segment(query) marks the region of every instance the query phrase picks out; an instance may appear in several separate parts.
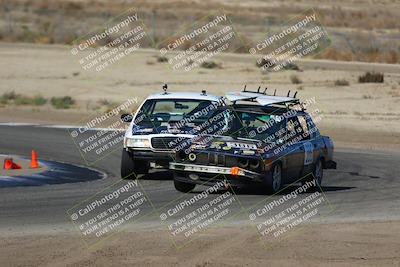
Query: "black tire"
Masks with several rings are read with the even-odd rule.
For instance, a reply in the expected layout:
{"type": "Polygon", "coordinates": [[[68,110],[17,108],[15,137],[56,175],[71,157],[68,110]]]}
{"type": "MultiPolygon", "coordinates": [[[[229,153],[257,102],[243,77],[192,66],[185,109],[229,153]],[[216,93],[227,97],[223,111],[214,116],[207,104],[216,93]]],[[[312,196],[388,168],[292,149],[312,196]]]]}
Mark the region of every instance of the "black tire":
{"type": "Polygon", "coordinates": [[[270,176],[266,181],[267,191],[269,194],[273,194],[278,192],[282,187],[282,168],[280,164],[278,163],[279,164],[275,164],[272,168],[270,176]]]}
{"type": "Polygon", "coordinates": [[[137,179],[136,175],[141,174],[147,174],[149,169],[147,163],[148,162],[134,160],[133,157],[132,153],[128,152],[124,148],[122,152],[121,165],[121,178],[126,179],[137,179]]]}
{"type": "Polygon", "coordinates": [[[187,183],[179,181],[178,181],[174,179],[174,185],[176,190],[185,193],[187,193],[191,191],[195,188],[196,185],[195,184],[187,183]]]}
{"type": "Polygon", "coordinates": [[[313,175],[312,179],[315,178],[316,184],[314,188],[319,191],[321,190],[322,181],[323,177],[323,163],[321,158],[319,158],[315,164],[313,170],[313,175]]]}
{"type": "Polygon", "coordinates": [[[308,174],[301,182],[302,185],[306,184],[306,182],[311,182],[315,179],[316,184],[312,188],[312,189],[317,191],[321,191],[321,187],[323,175],[323,160],[320,158],[319,158],[314,165],[312,173],[308,174]]]}

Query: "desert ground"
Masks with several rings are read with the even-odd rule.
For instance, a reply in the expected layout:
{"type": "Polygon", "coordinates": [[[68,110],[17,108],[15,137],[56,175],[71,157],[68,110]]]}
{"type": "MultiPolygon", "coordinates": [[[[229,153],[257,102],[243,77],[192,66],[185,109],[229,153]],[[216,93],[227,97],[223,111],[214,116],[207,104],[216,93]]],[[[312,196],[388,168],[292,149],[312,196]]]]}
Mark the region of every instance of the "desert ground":
{"type": "Polygon", "coordinates": [[[1,62],[0,83],[0,95],[12,91],[18,94],[30,96],[41,95],[47,98],[69,96],[76,100],[74,108],[62,110],[54,109],[49,103],[43,106],[1,105],[0,122],[28,122],[54,124],[78,124],[89,114],[99,114],[108,108],[124,102],[129,98],[137,98],[138,106],[149,94],[161,92],[163,83],[167,83],[170,91],[189,91],[200,92],[204,90],[212,94],[222,95],[228,92],[241,90],[246,83],[248,89],[256,90],[259,86],[268,87],[271,93],[276,89],[278,95],[286,95],[287,91],[298,92],[297,96],[304,101],[315,97],[315,103],[308,108],[310,112],[317,109],[324,115],[318,124],[323,134],[332,136],[336,143],[344,147],[359,147],[375,149],[393,149],[398,150],[400,142],[400,115],[398,107],[400,100],[400,65],[356,62],[346,62],[323,60],[299,60],[297,63],[301,71],[292,70],[263,73],[255,64],[256,59],[250,55],[240,54],[221,54],[212,59],[221,67],[213,69],[197,68],[188,72],[173,70],[167,62],[158,62],[159,50],[143,49],[127,56],[110,67],[99,72],[83,70],[76,59],[70,52],[70,46],[54,45],[10,44],[3,42],[0,46],[1,62]],[[384,83],[358,83],[358,77],[368,71],[385,73],[384,83]],[[350,84],[346,86],[334,85],[336,80],[345,80],[350,84]],[[291,75],[300,78],[300,84],[292,84],[291,75]]]}
{"type": "MultiPolygon", "coordinates": [[[[329,219],[312,221],[298,227],[282,242],[272,241],[272,246],[265,248],[247,219],[221,224],[200,234],[196,240],[178,250],[169,239],[169,232],[159,225],[158,214],[150,224],[133,224],[115,237],[90,248],[83,244],[81,234],[68,220],[65,211],[119,179],[120,153],[111,156],[95,167],[108,173],[107,179],[75,184],[34,187],[1,188],[0,200],[0,266],[9,266],[214,266],[400,266],[400,231],[397,165],[393,164],[400,156],[400,46],[399,0],[341,0],[331,1],[303,0],[276,1],[252,0],[156,0],[152,1],[62,0],[0,0],[0,161],[7,155],[28,155],[35,145],[40,151],[39,157],[82,165],[82,159],[69,139],[65,129],[41,127],[48,125],[82,125],[88,117],[103,113],[131,98],[138,100],[132,111],[150,94],[161,92],[165,83],[170,91],[206,92],[218,95],[242,90],[245,84],[249,90],[268,87],[269,94],[276,89],[278,95],[286,95],[289,89],[303,101],[315,98],[315,104],[308,107],[308,111],[319,110],[322,118],[317,124],[322,134],[332,137],[341,167],[327,175],[328,196],[335,200],[337,209],[329,219]],[[227,13],[244,43],[240,53],[224,53],[211,58],[217,67],[211,69],[199,67],[189,71],[174,71],[168,63],[161,59],[157,44],[186,28],[211,12],[227,13]],[[332,41],[331,45],[314,57],[295,61],[300,69],[266,73],[256,66],[256,58],[248,53],[248,46],[274,32],[278,32],[287,21],[311,8],[318,14],[318,19],[332,41]],[[136,8],[153,43],[125,57],[100,72],[84,70],[71,52],[72,42],[132,7],[136,8]],[[359,83],[359,77],[367,72],[384,73],[384,83],[359,83]],[[54,97],[70,97],[74,103],[68,108],[58,108],[49,101],[54,97]],[[39,105],[31,104],[33,97],[38,97],[39,105]]],[[[159,177],[143,181],[162,203],[177,194],[170,180],[159,177]]],[[[250,194],[242,197],[255,200],[264,196],[250,194]]],[[[20,162],[27,172],[29,161],[20,162]]],[[[0,175],[10,175],[10,171],[2,171],[0,175]]]]}
{"type": "Polygon", "coordinates": [[[6,234],[0,242],[1,248],[0,260],[4,266],[108,266],[112,265],[129,266],[277,266],[399,266],[400,232],[398,221],[388,222],[374,222],[331,224],[311,224],[297,229],[295,234],[286,240],[266,247],[261,244],[257,233],[245,226],[233,226],[221,227],[208,231],[189,245],[177,250],[165,235],[169,233],[158,229],[136,230],[128,232],[95,248],[88,249],[82,245],[81,236],[70,232],[32,234],[28,233],[6,234]]]}

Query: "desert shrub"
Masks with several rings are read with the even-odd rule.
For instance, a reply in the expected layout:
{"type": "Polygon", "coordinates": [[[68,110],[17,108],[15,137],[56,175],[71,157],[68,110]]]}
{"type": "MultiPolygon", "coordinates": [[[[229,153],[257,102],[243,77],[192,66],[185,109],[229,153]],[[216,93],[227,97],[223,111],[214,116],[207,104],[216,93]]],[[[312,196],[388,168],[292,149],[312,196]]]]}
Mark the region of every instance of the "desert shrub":
{"type": "Polygon", "coordinates": [[[4,105],[8,103],[7,99],[2,96],[0,96],[0,105],[4,105]]]}
{"type": "Polygon", "coordinates": [[[288,63],[284,65],[283,64],[283,69],[286,70],[293,70],[300,71],[300,68],[294,63],[288,63]]]}
{"type": "Polygon", "coordinates": [[[17,96],[14,100],[14,104],[19,105],[31,105],[32,103],[32,98],[26,96],[18,95],[17,96]]]}
{"type": "Polygon", "coordinates": [[[210,69],[219,68],[220,66],[220,65],[212,61],[206,61],[202,63],[201,66],[203,68],[210,69]]]}
{"type": "Polygon", "coordinates": [[[275,64],[271,61],[270,60],[263,57],[259,59],[256,62],[256,66],[260,68],[264,67],[262,68],[266,69],[271,68],[275,66],[275,64]]]}
{"type": "Polygon", "coordinates": [[[349,84],[349,82],[347,80],[343,79],[339,79],[334,82],[335,86],[348,86],[349,84]]]}
{"type": "Polygon", "coordinates": [[[163,63],[164,62],[168,62],[168,58],[164,56],[158,56],[157,58],[157,62],[163,63]]]}
{"type": "Polygon", "coordinates": [[[33,97],[25,96],[20,94],[16,94],[13,90],[12,92],[8,92],[3,94],[0,98],[1,105],[2,104],[6,104],[10,102],[14,103],[16,105],[32,105],[39,106],[43,105],[48,101],[40,95],[37,95],[33,97]]]}
{"type": "Polygon", "coordinates": [[[381,73],[368,72],[363,75],[359,76],[358,80],[360,84],[361,83],[383,83],[384,81],[384,75],[385,74],[381,73]]]}
{"type": "Polygon", "coordinates": [[[291,74],[290,79],[293,84],[300,84],[303,82],[299,79],[301,78],[299,78],[295,75],[292,75],[291,74]]]}
{"type": "Polygon", "coordinates": [[[57,109],[69,109],[75,102],[75,101],[72,97],[68,96],[63,96],[65,97],[52,97],[51,100],[51,104],[57,109]]]}
{"type": "Polygon", "coordinates": [[[13,99],[17,98],[17,94],[13,91],[9,91],[11,92],[7,92],[5,93],[1,96],[4,101],[15,100],[13,99]]]}
{"type": "Polygon", "coordinates": [[[36,106],[41,106],[46,104],[47,102],[47,98],[46,100],[43,96],[39,95],[35,95],[37,96],[34,96],[32,100],[32,104],[36,106]]]}
{"type": "Polygon", "coordinates": [[[107,106],[111,104],[111,102],[109,100],[105,99],[101,99],[97,101],[98,104],[103,106],[107,106]]]}

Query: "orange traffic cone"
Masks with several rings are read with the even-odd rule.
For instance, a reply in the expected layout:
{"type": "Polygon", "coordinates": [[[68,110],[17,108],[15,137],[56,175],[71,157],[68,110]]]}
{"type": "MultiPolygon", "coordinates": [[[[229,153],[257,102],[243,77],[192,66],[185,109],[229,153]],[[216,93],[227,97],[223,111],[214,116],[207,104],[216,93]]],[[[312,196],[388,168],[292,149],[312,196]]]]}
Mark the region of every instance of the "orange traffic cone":
{"type": "Polygon", "coordinates": [[[21,169],[21,166],[13,162],[11,168],[12,169],[21,169]]]}
{"type": "Polygon", "coordinates": [[[34,150],[32,150],[31,155],[31,159],[30,168],[39,168],[39,165],[37,160],[36,153],[34,150]]]}
{"type": "Polygon", "coordinates": [[[15,163],[14,163],[12,158],[7,158],[4,160],[3,169],[7,170],[14,169],[21,169],[21,166],[15,163]]]}
{"type": "Polygon", "coordinates": [[[13,162],[12,158],[8,158],[4,159],[3,169],[8,170],[12,169],[12,166],[13,162]]]}

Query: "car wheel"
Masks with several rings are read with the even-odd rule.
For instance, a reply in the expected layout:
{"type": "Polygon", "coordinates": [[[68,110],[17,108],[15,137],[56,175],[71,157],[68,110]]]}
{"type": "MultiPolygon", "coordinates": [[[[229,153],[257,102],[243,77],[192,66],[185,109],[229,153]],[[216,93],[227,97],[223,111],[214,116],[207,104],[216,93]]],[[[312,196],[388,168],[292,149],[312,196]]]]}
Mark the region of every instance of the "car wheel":
{"type": "Polygon", "coordinates": [[[176,190],[181,191],[179,192],[187,193],[191,191],[195,188],[195,184],[192,184],[179,181],[175,180],[174,181],[174,185],[176,190]]]}
{"type": "Polygon", "coordinates": [[[148,168],[146,162],[142,161],[135,161],[132,154],[124,149],[123,149],[122,153],[121,164],[121,178],[126,179],[135,179],[137,174],[144,174],[148,173],[148,168]]]}
{"type": "Polygon", "coordinates": [[[268,179],[268,189],[269,193],[274,193],[278,192],[281,188],[282,184],[282,168],[280,164],[277,164],[273,166],[270,179],[268,179]]]}
{"type": "Polygon", "coordinates": [[[321,158],[320,160],[319,158],[315,164],[313,174],[314,178],[316,182],[315,188],[318,190],[320,190],[323,176],[323,166],[321,158]]]}

